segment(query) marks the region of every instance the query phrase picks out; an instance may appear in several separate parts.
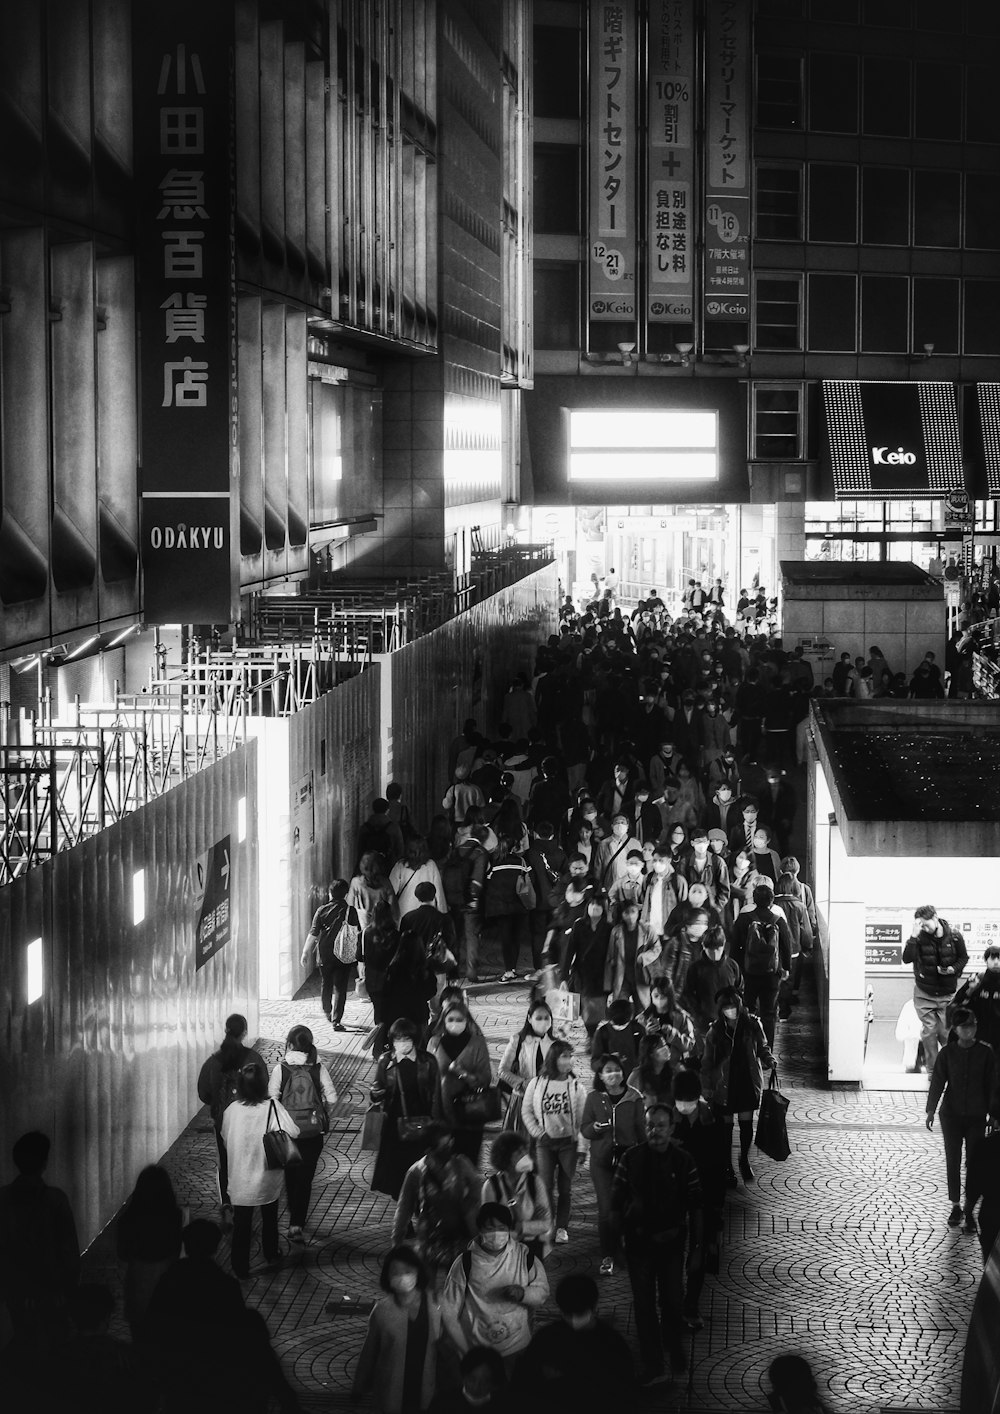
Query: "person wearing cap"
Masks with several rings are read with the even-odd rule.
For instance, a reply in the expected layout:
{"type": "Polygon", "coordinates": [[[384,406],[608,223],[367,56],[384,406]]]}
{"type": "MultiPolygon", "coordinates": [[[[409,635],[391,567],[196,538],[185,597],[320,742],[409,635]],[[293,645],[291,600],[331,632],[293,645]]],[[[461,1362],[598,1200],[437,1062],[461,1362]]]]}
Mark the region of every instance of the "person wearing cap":
{"type": "Polygon", "coordinates": [[[505,1204],[490,1202],[482,1204],[476,1218],[477,1236],[452,1265],[439,1299],[444,1327],[455,1348],[463,1355],[474,1346],[487,1346],[501,1356],[509,1371],[513,1369],[515,1357],[528,1346],[531,1337],[530,1312],[543,1306],[550,1292],[545,1268],[513,1234],[514,1216],[505,1204]]]}
{"type": "Polygon", "coordinates": [[[727,864],[727,874],[728,872],[728,839],[725,829],[714,827],[708,830],[708,836],[710,852],[722,858],[727,864]]]}

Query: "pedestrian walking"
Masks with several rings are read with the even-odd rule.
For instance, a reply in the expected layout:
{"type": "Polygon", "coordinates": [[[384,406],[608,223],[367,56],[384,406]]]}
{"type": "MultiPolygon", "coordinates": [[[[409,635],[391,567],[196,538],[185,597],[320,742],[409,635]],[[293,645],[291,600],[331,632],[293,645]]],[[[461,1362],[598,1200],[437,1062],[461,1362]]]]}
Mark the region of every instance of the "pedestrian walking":
{"type": "Polygon", "coordinates": [[[289,1225],[287,1235],[291,1242],[302,1245],[309,1243],[305,1228],[310,1203],[312,1185],[338,1096],[326,1067],[320,1062],[312,1033],[308,1027],[297,1025],[289,1031],[282,1060],[272,1068],[269,1083],[269,1096],[280,1101],[298,1127],[297,1145],[302,1161],[286,1167],[284,1173],[289,1225]]]}

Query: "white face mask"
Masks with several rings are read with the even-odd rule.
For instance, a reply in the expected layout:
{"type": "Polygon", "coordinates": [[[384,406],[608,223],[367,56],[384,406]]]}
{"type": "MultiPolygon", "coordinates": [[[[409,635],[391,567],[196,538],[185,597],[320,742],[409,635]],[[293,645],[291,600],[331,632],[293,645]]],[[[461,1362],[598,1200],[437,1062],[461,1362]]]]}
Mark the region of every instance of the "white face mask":
{"type": "Polygon", "coordinates": [[[416,1271],[406,1271],[395,1274],[389,1281],[393,1291],[399,1294],[410,1293],[416,1289],[418,1280],[416,1271]]]}
{"type": "Polygon", "coordinates": [[[465,1029],[465,1023],[464,1019],[458,1018],[449,1018],[445,1020],[445,1030],[451,1035],[460,1035],[465,1029]]]}
{"type": "Polygon", "coordinates": [[[528,1173],[533,1171],[534,1165],[532,1158],[529,1154],[523,1154],[516,1162],[514,1166],[516,1172],[521,1173],[528,1173]]]}
{"type": "Polygon", "coordinates": [[[506,1230],[492,1230],[480,1233],[479,1241],[484,1250],[493,1253],[500,1253],[508,1246],[509,1234],[506,1230]]]}
{"type": "Polygon", "coordinates": [[[738,1017],[739,1013],[738,1009],[725,1008],[721,1014],[730,1022],[735,1022],[738,1017]]]}
{"type": "Polygon", "coordinates": [[[607,1088],[615,1089],[622,1084],[623,1076],[621,1071],[610,1071],[606,1069],[603,1073],[603,1079],[607,1088]]]}
{"type": "Polygon", "coordinates": [[[536,1035],[541,1036],[545,1035],[548,1031],[551,1023],[548,1017],[533,1017],[530,1023],[532,1030],[536,1035]]]}
{"type": "Polygon", "coordinates": [[[397,1058],[406,1058],[412,1056],[414,1048],[414,1044],[411,1038],[403,1040],[397,1040],[393,1042],[394,1052],[397,1058]]]}
{"type": "Polygon", "coordinates": [[[683,1115],[691,1115],[698,1109],[698,1101],[676,1100],[675,1107],[678,1112],[683,1115]]]}

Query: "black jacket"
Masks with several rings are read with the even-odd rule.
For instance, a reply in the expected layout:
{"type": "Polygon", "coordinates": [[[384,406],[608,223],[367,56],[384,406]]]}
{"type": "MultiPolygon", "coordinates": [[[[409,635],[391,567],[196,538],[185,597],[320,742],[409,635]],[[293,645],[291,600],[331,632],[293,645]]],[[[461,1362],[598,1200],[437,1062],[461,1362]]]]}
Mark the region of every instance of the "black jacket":
{"type": "Polygon", "coordinates": [[[958,987],[958,979],[968,962],[967,948],[961,934],[952,929],[944,919],[938,918],[942,931],[941,935],[922,932],[909,938],[903,950],[903,963],[913,963],[915,982],[924,992],[934,996],[950,996],[958,987]],[[941,969],[952,968],[950,972],[941,969]]]}
{"type": "Polygon", "coordinates": [[[925,1109],[929,1116],[934,1114],[940,1101],[943,1110],[953,1115],[979,1118],[995,1111],[996,1104],[997,1070],[996,1059],[991,1046],[978,1040],[968,1047],[962,1047],[956,1039],[941,1048],[934,1065],[925,1109]]]}

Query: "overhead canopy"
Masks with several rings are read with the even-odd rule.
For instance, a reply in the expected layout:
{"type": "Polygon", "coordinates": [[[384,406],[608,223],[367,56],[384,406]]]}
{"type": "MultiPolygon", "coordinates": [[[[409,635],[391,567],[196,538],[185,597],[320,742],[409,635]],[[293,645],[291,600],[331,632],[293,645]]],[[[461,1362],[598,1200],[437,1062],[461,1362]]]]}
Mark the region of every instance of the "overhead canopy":
{"type": "Polygon", "coordinates": [[[965,488],[955,387],[947,382],[873,382],[846,380],[823,380],[823,457],[833,477],[835,499],[943,499],[951,491],[965,488]]]}

